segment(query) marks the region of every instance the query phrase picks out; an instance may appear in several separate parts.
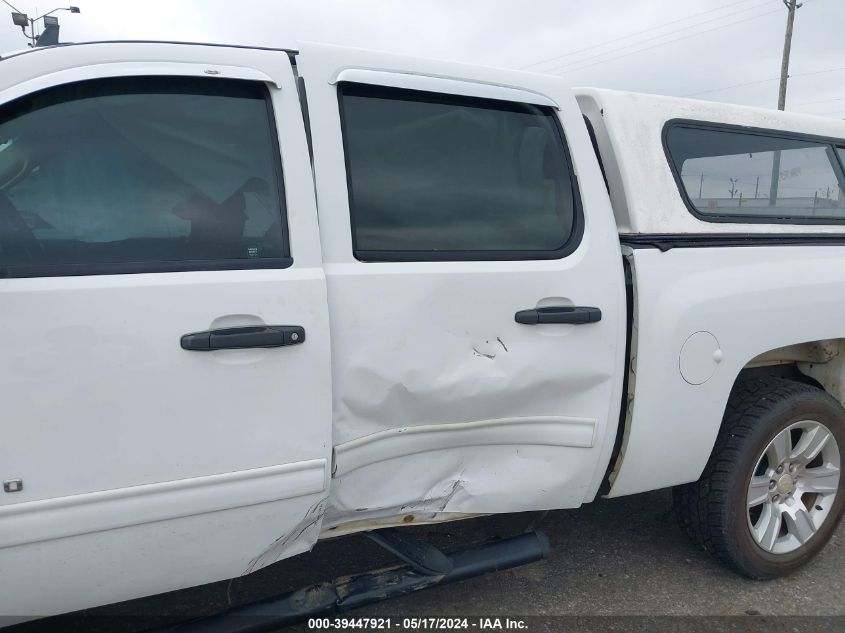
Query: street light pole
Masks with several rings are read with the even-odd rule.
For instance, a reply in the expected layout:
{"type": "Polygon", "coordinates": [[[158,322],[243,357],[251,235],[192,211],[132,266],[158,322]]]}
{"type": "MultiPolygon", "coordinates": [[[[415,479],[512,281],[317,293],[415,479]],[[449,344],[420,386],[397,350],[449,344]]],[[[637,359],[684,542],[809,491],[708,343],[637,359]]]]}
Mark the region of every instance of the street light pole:
{"type": "MultiPolygon", "coordinates": [[[[30,26],[30,34],[29,36],[31,40],[30,47],[35,49],[36,42],[37,40],[35,32],[36,27],[35,20],[30,18],[29,20],[30,26]]],[[[25,30],[23,35],[26,35],[25,30]]]]}
{"type": "MultiPolygon", "coordinates": [[[[31,40],[30,47],[36,47],[39,36],[36,31],[37,23],[58,11],[68,11],[72,13],[81,13],[79,7],[73,6],[56,8],[42,15],[35,18],[31,18],[26,14],[22,12],[13,5],[7,0],[0,0],[14,11],[12,14],[14,24],[21,27],[23,33],[27,38],[31,40]],[[30,31],[27,35],[26,26],[30,26],[30,31]]],[[[58,26],[58,19],[52,18],[53,26],[58,26]]]]}
{"type": "Polygon", "coordinates": [[[18,9],[7,0],[0,0],[14,11],[12,14],[14,23],[16,26],[20,26],[24,35],[31,40],[30,46],[33,47],[35,42],[34,35],[33,21],[24,13],[18,9]],[[26,29],[26,25],[30,26],[30,34],[27,36],[26,29]]]}

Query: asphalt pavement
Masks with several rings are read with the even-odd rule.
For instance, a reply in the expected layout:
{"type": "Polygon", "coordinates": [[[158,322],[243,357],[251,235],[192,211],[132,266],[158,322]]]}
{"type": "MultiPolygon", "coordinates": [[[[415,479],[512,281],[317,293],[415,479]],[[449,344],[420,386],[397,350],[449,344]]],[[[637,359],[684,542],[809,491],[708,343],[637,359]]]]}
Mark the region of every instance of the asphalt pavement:
{"type": "MultiPolygon", "coordinates": [[[[548,560],[378,603],[349,613],[357,617],[391,617],[395,619],[426,616],[527,617],[528,630],[628,631],[687,630],[845,631],[845,527],[841,526],[821,555],[799,573],[770,582],[751,581],[720,565],[691,544],[678,526],[671,511],[671,495],[667,490],[611,500],[600,500],[579,509],[547,513],[502,515],[410,529],[418,536],[448,551],[494,538],[519,534],[536,521],[552,542],[548,560]]],[[[38,621],[10,629],[10,633],[74,632],[133,633],[176,619],[201,617],[224,611],[230,606],[258,600],[323,580],[392,564],[395,559],[363,536],[350,536],[322,542],[311,553],[281,562],[243,578],[124,603],[67,616],[38,621]]],[[[294,628],[308,630],[304,624],[294,628]]]]}

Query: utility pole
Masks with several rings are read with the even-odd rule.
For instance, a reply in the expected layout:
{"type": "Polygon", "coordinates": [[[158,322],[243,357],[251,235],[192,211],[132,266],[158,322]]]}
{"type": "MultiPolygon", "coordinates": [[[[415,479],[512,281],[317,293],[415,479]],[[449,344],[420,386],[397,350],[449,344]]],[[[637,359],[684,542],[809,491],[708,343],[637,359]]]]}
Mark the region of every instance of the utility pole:
{"type": "MultiPolygon", "coordinates": [[[[784,5],[788,8],[788,13],[782,60],[778,100],[778,110],[785,111],[787,85],[795,14],[796,10],[803,5],[794,0],[783,0],[784,5]]],[[[776,151],[773,157],[773,161],[771,177],[769,201],[769,206],[776,206],[778,194],[780,171],[781,155],[781,151],[776,151]]]]}
{"type": "Polygon", "coordinates": [[[786,28],[781,69],[778,104],[778,110],[785,110],[788,74],[795,13],[797,8],[801,8],[802,4],[798,4],[796,0],[783,0],[784,4],[788,10],[787,24],[786,28]]]}

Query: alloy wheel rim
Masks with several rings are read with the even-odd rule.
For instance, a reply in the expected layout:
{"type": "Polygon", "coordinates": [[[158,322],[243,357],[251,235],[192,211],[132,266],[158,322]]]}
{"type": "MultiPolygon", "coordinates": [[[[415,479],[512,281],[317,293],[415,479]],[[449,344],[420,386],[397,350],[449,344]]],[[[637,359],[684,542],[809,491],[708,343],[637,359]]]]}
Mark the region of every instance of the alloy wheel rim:
{"type": "Polygon", "coordinates": [[[839,449],[836,439],[826,426],[816,421],[804,420],[793,424],[779,432],[769,443],[758,459],[747,489],[746,514],[751,535],[757,545],[767,552],[774,554],[788,554],[807,544],[822,526],[830,513],[838,493],[841,466],[839,449]]]}

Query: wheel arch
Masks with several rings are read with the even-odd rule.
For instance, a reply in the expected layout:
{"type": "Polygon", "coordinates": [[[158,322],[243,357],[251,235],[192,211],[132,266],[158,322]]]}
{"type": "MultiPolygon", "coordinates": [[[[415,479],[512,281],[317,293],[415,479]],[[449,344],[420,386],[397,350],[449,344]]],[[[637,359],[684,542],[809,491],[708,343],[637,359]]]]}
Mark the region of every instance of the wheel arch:
{"type": "Polygon", "coordinates": [[[845,406],[845,338],[814,340],[775,348],[759,354],[745,365],[738,375],[734,384],[749,376],[770,375],[784,376],[797,381],[812,384],[824,390],[845,406]]]}

